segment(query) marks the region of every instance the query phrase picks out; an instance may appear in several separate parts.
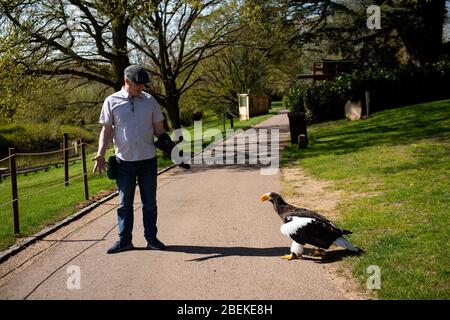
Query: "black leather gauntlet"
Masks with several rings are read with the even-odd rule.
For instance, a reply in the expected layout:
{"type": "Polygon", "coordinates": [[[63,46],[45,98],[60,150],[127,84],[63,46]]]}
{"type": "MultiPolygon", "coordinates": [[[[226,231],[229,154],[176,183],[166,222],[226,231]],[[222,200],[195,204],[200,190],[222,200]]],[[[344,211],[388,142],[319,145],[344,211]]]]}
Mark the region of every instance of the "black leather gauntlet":
{"type": "Polygon", "coordinates": [[[157,141],[155,142],[155,146],[166,154],[170,156],[174,147],[176,147],[175,143],[171,140],[170,136],[166,133],[164,133],[159,136],[157,141]]]}
{"type": "MultiPolygon", "coordinates": [[[[166,155],[171,156],[173,148],[177,148],[178,149],[175,143],[171,140],[170,136],[166,133],[164,133],[159,136],[157,141],[155,142],[155,146],[166,154],[166,155]]],[[[179,165],[179,166],[185,169],[190,169],[190,165],[183,162],[182,161],[179,165]]]]}

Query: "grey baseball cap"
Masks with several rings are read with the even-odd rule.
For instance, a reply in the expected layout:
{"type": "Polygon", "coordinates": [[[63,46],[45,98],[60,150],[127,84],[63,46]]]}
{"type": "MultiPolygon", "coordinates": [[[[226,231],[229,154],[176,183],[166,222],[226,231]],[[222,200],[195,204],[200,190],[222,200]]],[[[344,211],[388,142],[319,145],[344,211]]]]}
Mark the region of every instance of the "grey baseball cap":
{"type": "Polygon", "coordinates": [[[124,76],[128,79],[132,81],[137,84],[143,84],[149,82],[149,78],[148,74],[143,67],[142,67],[138,65],[129,65],[124,71],[124,76]]]}

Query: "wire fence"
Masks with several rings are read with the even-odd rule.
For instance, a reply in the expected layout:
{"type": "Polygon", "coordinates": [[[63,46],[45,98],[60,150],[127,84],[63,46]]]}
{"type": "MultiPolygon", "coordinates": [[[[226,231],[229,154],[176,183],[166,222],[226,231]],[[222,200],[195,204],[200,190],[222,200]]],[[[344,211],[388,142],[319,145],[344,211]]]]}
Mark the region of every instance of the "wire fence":
{"type": "MultiPolygon", "coordinates": [[[[51,167],[57,168],[64,165],[64,151],[68,151],[69,162],[74,163],[81,160],[81,146],[79,141],[73,141],[71,146],[67,148],[63,148],[62,143],[60,149],[54,151],[35,153],[15,153],[17,172],[19,174],[26,174],[30,172],[36,172],[42,170],[46,171],[51,167]]],[[[8,156],[0,160],[0,178],[5,179],[9,174],[9,160],[12,156],[8,156]]],[[[97,147],[84,142],[86,149],[86,153],[90,153],[96,151],[97,147]]],[[[0,179],[0,183],[3,181],[0,179]]]]}
{"type": "Polygon", "coordinates": [[[81,179],[83,179],[84,199],[89,201],[89,196],[86,160],[86,149],[88,144],[84,142],[82,138],[69,145],[68,135],[64,133],[61,148],[54,151],[31,153],[16,153],[14,148],[9,148],[9,155],[0,160],[0,184],[4,178],[10,177],[11,195],[11,200],[0,204],[0,208],[11,206],[12,210],[14,230],[14,234],[20,234],[19,204],[19,200],[21,201],[40,194],[47,193],[52,190],[69,186],[70,183],[81,179]],[[52,166],[62,166],[64,169],[64,178],[59,181],[48,181],[43,185],[39,185],[39,188],[19,197],[18,192],[17,176],[20,174],[26,175],[31,172],[46,171],[52,166]],[[81,174],[70,177],[69,172],[69,161],[73,164],[78,161],[81,161],[82,167],[81,174]]]}

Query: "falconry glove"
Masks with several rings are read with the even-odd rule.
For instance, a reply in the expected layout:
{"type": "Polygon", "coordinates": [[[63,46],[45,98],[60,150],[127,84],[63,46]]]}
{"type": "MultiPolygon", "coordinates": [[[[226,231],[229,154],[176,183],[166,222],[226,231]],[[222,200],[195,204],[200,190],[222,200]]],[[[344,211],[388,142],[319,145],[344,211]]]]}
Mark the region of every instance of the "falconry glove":
{"type": "MultiPolygon", "coordinates": [[[[166,155],[171,156],[172,152],[174,148],[178,149],[178,148],[175,143],[171,140],[170,136],[166,133],[164,133],[159,136],[157,141],[155,142],[155,146],[166,154],[166,155]]],[[[179,166],[185,169],[190,169],[190,165],[186,163],[185,164],[184,161],[179,164],[179,166]]],[[[179,150],[177,151],[180,152],[179,150]]]]}

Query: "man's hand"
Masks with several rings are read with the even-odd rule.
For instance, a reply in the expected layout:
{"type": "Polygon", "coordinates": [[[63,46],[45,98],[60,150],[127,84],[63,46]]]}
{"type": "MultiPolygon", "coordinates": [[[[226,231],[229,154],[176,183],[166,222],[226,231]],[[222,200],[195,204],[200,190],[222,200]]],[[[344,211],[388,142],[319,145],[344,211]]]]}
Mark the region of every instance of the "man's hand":
{"type": "Polygon", "coordinates": [[[103,169],[104,170],[106,171],[106,164],[105,159],[103,155],[100,154],[90,160],[95,161],[94,167],[93,169],[93,173],[94,173],[98,170],[101,175],[103,169]]]}

